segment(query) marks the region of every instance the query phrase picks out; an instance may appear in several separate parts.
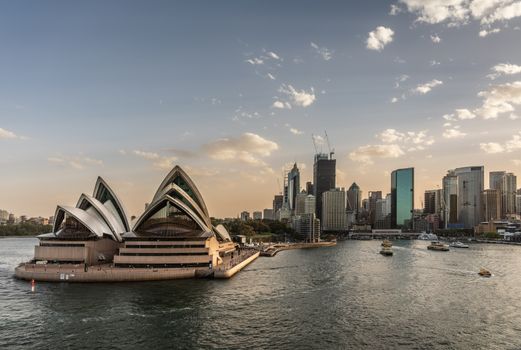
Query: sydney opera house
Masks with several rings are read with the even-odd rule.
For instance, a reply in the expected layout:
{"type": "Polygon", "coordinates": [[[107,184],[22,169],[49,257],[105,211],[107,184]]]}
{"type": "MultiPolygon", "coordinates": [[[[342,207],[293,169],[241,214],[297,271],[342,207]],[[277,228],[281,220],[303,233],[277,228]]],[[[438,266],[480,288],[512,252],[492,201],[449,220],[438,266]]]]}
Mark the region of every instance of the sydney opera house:
{"type": "Polygon", "coordinates": [[[213,226],[202,196],[192,179],[177,165],[168,174],[158,188],[152,200],[140,217],[131,224],[122,203],[104,179],[98,178],[92,195],[82,194],[75,207],[58,205],[56,209],[53,232],[38,236],[39,241],[32,260],[17,267],[15,273],[18,278],[46,281],[95,282],[153,280],[201,277],[230,277],[257,257],[259,252],[237,248],[223,225],[213,226]]]}

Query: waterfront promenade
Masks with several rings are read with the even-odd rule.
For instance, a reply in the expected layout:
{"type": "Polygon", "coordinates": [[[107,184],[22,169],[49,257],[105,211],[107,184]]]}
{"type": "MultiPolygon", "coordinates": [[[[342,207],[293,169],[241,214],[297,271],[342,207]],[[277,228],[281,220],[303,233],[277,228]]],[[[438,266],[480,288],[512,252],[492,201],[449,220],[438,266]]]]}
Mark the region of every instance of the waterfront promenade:
{"type": "Polygon", "coordinates": [[[299,249],[307,249],[325,247],[330,247],[336,245],[336,241],[320,241],[322,242],[304,243],[279,243],[271,244],[262,247],[260,251],[260,255],[266,257],[271,257],[275,256],[278,252],[286,250],[299,249]]]}

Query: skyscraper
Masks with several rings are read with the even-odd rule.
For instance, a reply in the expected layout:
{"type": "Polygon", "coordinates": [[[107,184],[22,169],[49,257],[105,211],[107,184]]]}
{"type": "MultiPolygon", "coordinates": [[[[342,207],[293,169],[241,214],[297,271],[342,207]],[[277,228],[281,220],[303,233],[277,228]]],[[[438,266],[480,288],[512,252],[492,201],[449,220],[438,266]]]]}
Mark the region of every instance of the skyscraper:
{"type": "Polygon", "coordinates": [[[437,190],[426,190],[424,196],[424,213],[427,214],[440,214],[442,210],[442,200],[443,191],[439,189],[435,189],[437,190]]]}
{"type": "Polygon", "coordinates": [[[309,194],[313,195],[314,193],[314,189],[313,185],[311,181],[307,181],[309,182],[306,182],[306,192],[309,194]]]}
{"type": "Polygon", "coordinates": [[[368,193],[369,207],[369,220],[370,224],[374,226],[374,225],[376,221],[376,205],[377,201],[382,199],[382,191],[369,191],[368,193]]]}
{"type": "Polygon", "coordinates": [[[283,202],[283,195],[276,195],[274,196],[273,205],[273,210],[274,216],[281,208],[282,210],[283,202]]]}
{"type": "Polygon", "coordinates": [[[501,184],[501,213],[503,219],[510,215],[515,214],[516,210],[516,197],[517,177],[512,173],[505,173],[501,179],[500,186],[501,184]]]}
{"type": "Polygon", "coordinates": [[[403,169],[394,170],[391,175],[391,228],[408,228],[412,227],[412,222],[414,207],[414,168],[407,168],[403,169]]]}
{"type": "Polygon", "coordinates": [[[288,206],[291,211],[294,212],[296,203],[296,197],[300,192],[300,173],[296,163],[295,162],[293,167],[287,176],[287,200],[288,206]]]}
{"type": "Polygon", "coordinates": [[[504,171],[491,171],[493,172],[489,172],[489,187],[490,189],[501,190],[501,181],[506,172],[504,171]]]}
{"type": "Polygon", "coordinates": [[[443,188],[442,213],[442,218],[444,222],[445,228],[447,228],[458,223],[458,213],[457,209],[458,197],[458,181],[456,176],[454,170],[449,170],[447,175],[443,177],[443,182],[442,184],[443,188]]]}
{"type": "Polygon", "coordinates": [[[362,194],[359,186],[354,182],[353,183],[349,188],[347,192],[347,209],[348,211],[352,211],[356,214],[360,211],[361,199],[361,194],[362,194]]]}
{"type": "Polygon", "coordinates": [[[295,215],[299,215],[315,213],[315,198],[312,194],[308,194],[304,191],[302,191],[299,195],[298,193],[296,200],[295,215]]]}
{"type": "Polygon", "coordinates": [[[323,208],[322,215],[322,231],[334,231],[339,232],[347,230],[346,198],[346,193],[344,189],[337,189],[339,188],[326,191],[322,194],[322,204],[323,208]]]}
{"type": "Polygon", "coordinates": [[[335,188],[336,184],[336,160],[326,154],[320,153],[315,154],[313,173],[313,186],[316,203],[316,216],[322,221],[322,195],[324,192],[335,188]]]}
{"type": "Polygon", "coordinates": [[[464,228],[472,228],[480,223],[481,219],[481,194],[484,189],[484,166],[470,166],[455,169],[454,173],[457,177],[458,199],[457,201],[458,223],[462,224],[464,228]]]}
{"type": "Polygon", "coordinates": [[[490,189],[494,189],[498,191],[501,205],[500,206],[501,218],[506,218],[508,215],[515,214],[516,210],[516,197],[517,177],[512,173],[508,173],[504,171],[495,171],[489,173],[489,179],[490,189]]]}
{"type": "Polygon", "coordinates": [[[501,205],[500,196],[500,192],[495,189],[487,189],[482,192],[481,199],[481,214],[482,220],[486,221],[490,221],[497,220],[501,218],[500,203],[501,205]]]}
{"type": "Polygon", "coordinates": [[[263,218],[267,220],[273,220],[274,218],[274,214],[273,209],[271,209],[267,208],[263,210],[263,218]]]}

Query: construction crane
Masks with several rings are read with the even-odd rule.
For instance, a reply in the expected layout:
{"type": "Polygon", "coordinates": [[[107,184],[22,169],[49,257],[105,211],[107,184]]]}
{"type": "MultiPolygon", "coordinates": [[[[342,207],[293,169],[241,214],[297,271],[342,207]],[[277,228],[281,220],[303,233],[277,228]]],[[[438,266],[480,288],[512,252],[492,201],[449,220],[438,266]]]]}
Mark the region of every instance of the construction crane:
{"type": "Polygon", "coordinates": [[[318,154],[318,151],[316,143],[315,136],[314,134],[311,135],[313,144],[315,150],[315,154],[318,154]]]}
{"type": "Polygon", "coordinates": [[[332,159],[335,152],[334,148],[332,149],[330,145],[329,136],[328,138],[327,132],[328,131],[324,130],[325,137],[327,144],[329,152],[330,159],[332,159]]]}

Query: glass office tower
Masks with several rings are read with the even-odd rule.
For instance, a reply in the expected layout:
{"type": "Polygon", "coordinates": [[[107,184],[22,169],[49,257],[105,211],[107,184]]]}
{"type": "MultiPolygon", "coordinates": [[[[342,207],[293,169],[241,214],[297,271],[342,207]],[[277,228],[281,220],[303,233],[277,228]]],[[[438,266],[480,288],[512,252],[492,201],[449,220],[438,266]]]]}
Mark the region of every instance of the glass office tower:
{"type": "Polygon", "coordinates": [[[414,206],[414,168],[407,168],[403,169],[399,169],[392,172],[391,177],[391,224],[392,228],[399,228],[408,229],[412,227],[412,222],[414,206]]]}

